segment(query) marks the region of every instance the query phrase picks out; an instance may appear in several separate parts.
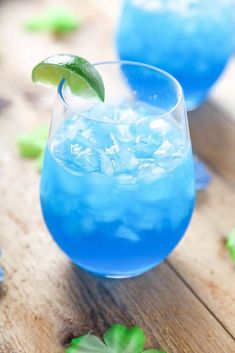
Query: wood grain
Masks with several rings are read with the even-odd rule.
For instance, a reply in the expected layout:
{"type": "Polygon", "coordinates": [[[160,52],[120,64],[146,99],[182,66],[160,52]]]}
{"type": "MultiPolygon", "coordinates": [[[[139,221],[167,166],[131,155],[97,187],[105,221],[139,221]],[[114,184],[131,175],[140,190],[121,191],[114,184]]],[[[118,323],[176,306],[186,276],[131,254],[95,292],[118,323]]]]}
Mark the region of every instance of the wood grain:
{"type": "Polygon", "coordinates": [[[235,313],[235,298],[234,277],[235,265],[230,259],[224,250],[224,240],[228,233],[235,225],[235,122],[225,111],[212,100],[199,110],[189,114],[191,131],[194,148],[198,153],[209,165],[213,174],[213,181],[207,192],[198,195],[198,199],[197,208],[187,235],[170,258],[171,263],[181,275],[190,287],[222,323],[234,338],[235,336],[235,327],[234,323],[235,313]]]}
{"type": "Polygon", "coordinates": [[[147,346],[159,346],[171,353],[235,353],[234,335],[235,295],[234,267],[223,247],[223,240],[228,231],[235,226],[234,210],[235,206],[234,184],[235,166],[234,160],[235,152],[234,100],[231,94],[231,87],[235,87],[235,79],[232,75],[235,66],[232,62],[224,77],[214,91],[211,102],[189,116],[194,147],[201,157],[207,161],[213,175],[213,181],[208,191],[198,196],[197,208],[191,225],[184,239],[168,261],[149,273],[137,279],[121,281],[104,280],[93,278],[74,267],[59,250],[48,235],[41,218],[38,196],[39,177],[31,161],[22,160],[18,155],[15,143],[18,133],[29,131],[41,121],[49,121],[54,97],[50,90],[33,86],[30,81],[31,68],[39,60],[55,52],[65,52],[78,53],[93,61],[115,58],[112,37],[120,4],[118,0],[86,0],[82,2],[49,0],[31,1],[10,0],[0,2],[0,102],[8,102],[0,107],[0,196],[0,248],[4,249],[2,262],[6,271],[6,281],[0,292],[0,353],[60,353],[73,336],[84,334],[91,330],[100,335],[113,322],[142,325],[148,337],[147,346]],[[31,34],[24,31],[23,24],[27,18],[54,4],[65,4],[85,19],[81,30],[59,41],[47,34],[31,34]]]}

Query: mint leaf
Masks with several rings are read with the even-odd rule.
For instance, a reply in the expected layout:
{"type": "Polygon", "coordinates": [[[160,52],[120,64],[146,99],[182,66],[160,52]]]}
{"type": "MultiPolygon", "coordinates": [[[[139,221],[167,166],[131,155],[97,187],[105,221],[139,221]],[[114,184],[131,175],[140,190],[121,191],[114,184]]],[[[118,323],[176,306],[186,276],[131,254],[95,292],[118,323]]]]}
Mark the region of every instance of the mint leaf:
{"type": "Polygon", "coordinates": [[[235,229],[233,229],[228,235],[226,242],[226,248],[228,249],[230,256],[233,261],[235,261],[235,229]]]}
{"type": "Polygon", "coordinates": [[[17,141],[17,145],[19,153],[21,157],[26,158],[37,159],[37,168],[39,172],[41,172],[43,163],[45,147],[46,147],[47,139],[49,130],[48,125],[44,124],[42,124],[32,131],[31,133],[27,134],[22,134],[18,136],[17,141]]]}
{"type": "Polygon", "coordinates": [[[17,140],[17,143],[20,155],[24,158],[34,158],[38,157],[41,153],[44,147],[44,144],[33,135],[28,134],[24,134],[20,136],[19,136],[17,140]]]}
{"type": "Polygon", "coordinates": [[[48,126],[44,124],[38,127],[30,133],[28,134],[22,134],[18,136],[17,140],[17,144],[20,155],[24,158],[36,158],[42,154],[45,148],[46,142],[47,142],[48,130],[48,126]]]}
{"type": "Polygon", "coordinates": [[[26,22],[25,27],[28,31],[36,32],[39,31],[50,31],[55,34],[65,34],[73,31],[79,28],[82,21],[73,13],[63,8],[53,8],[38,16],[31,19],[26,22]]]}
{"type": "Polygon", "coordinates": [[[93,335],[88,335],[79,337],[72,340],[70,345],[65,351],[65,353],[143,353],[167,353],[156,349],[151,349],[143,352],[145,340],[145,336],[143,330],[137,326],[129,328],[121,324],[114,324],[105,332],[104,337],[104,343],[97,337],[93,335]]]}
{"type": "Polygon", "coordinates": [[[108,347],[110,347],[111,351],[117,353],[140,353],[144,350],[145,336],[143,330],[137,326],[130,329],[123,325],[119,324],[113,324],[110,329],[105,332],[104,336],[104,340],[108,347]]]}
{"type": "Polygon", "coordinates": [[[65,350],[66,353],[109,353],[108,349],[102,341],[97,337],[93,335],[87,335],[72,340],[70,347],[65,350]]]}

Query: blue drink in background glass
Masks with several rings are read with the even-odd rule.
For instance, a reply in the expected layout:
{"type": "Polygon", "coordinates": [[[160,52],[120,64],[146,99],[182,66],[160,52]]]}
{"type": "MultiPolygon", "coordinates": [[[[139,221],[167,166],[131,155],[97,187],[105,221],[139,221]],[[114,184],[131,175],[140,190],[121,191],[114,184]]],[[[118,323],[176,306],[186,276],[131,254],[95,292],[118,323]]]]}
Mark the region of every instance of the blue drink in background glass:
{"type": "Polygon", "coordinates": [[[194,179],[191,146],[183,97],[180,86],[171,76],[157,69],[145,65],[125,63],[105,63],[95,65],[103,78],[106,90],[106,99],[105,103],[87,101],[73,96],[63,81],[58,90],[58,99],[55,109],[47,149],[45,155],[41,184],[41,206],[48,229],[59,246],[78,266],[96,275],[114,278],[123,278],[136,276],[152,268],[165,259],[181,239],[189,223],[194,205],[194,179]],[[151,85],[145,90],[147,81],[151,85]],[[123,76],[124,71],[130,80],[123,76]]]}
{"type": "Polygon", "coordinates": [[[230,56],[234,52],[235,26],[235,0],[124,0],[117,33],[117,47],[119,55],[122,60],[130,60],[142,62],[162,68],[177,78],[183,88],[185,96],[187,109],[192,110],[199,106],[207,97],[210,89],[222,72],[230,56]]]}

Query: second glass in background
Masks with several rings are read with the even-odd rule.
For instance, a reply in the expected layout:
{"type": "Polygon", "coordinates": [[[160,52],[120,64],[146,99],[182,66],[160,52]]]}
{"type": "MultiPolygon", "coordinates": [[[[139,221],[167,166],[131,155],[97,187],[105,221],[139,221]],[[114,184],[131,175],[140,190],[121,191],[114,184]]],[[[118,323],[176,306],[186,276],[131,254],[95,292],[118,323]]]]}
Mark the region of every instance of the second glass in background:
{"type": "Polygon", "coordinates": [[[187,109],[192,110],[201,105],[207,97],[210,89],[222,72],[229,58],[234,50],[234,35],[235,1],[233,0],[124,0],[117,35],[117,47],[119,55],[122,60],[131,60],[150,64],[162,68],[174,76],[182,85],[185,96],[187,109]]]}

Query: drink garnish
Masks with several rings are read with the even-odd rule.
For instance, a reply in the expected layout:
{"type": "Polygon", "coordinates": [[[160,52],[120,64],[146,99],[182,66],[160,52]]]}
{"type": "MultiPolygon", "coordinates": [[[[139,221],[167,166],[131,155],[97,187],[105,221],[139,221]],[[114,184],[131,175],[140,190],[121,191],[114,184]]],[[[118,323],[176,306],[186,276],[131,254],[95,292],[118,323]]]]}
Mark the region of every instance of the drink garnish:
{"type": "Polygon", "coordinates": [[[32,74],[32,78],[34,82],[39,82],[58,86],[62,80],[65,80],[70,89],[73,94],[89,99],[93,99],[98,98],[102,101],[104,101],[105,95],[104,84],[102,78],[99,73],[92,64],[85,59],[81,57],[68,54],[57,54],[59,55],[54,55],[44,60],[34,67],[32,74]]]}

